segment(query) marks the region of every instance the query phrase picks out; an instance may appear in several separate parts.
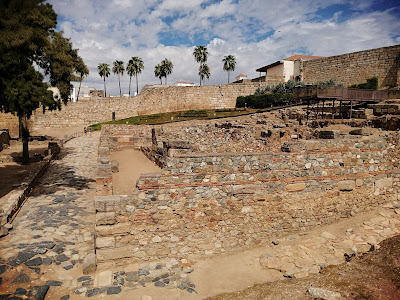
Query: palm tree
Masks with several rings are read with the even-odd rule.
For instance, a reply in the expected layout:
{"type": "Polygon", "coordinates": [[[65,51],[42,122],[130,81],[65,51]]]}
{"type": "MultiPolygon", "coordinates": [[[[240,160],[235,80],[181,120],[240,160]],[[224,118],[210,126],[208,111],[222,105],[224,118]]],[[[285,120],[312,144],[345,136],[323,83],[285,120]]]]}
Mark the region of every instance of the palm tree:
{"type": "Polygon", "coordinates": [[[124,69],[124,62],[122,61],[118,61],[118,60],[113,63],[113,73],[118,75],[119,82],[120,96],[122,96],[120,81],[120,73],[123,77],[124,69]]]}
{"type": "Polygon", "coordinates": [[[129,95],[130,97],[131,78],[134,73],[136,77],[136,79],[137,95],[138,93],[138,74],[141,73],[144,68],[144,64],[142,59],[139,57],[132,57],[129,61],[127,67],[127,71],[130,77],[129,90],[129,95]]]}
{"type": "Polygon", "coordinates": [[[161,64],[157,64],[155,67],[154,73],[156,78],[157,76],[160,80],[160,81],[162,85],[162,77],[164,77],[165,76],[162,69],[162,65],[161,64]]]}
{"type": "Polygon", "coordinates": [[[228,72],[228,85],[230,81],[230,71],[234,71],[235,70],[236,60],[234,56],[232,55],[228,55],[223,57],[225,58],[221,61],[224,63],[223,67],[223,71],[224,70],[228,72]]]}
{"type": "Polygon", "coordinates": [[[199,67],[199,71],[198,75],[200,76],[200,83],[202,80],[204,84],[204,78],[206,77],[208,80],[209,78],[211,74],[210,75],[210,70],[207,64],[203,64],[199,67]]]}
{"type": "MultiPolygon", "coordinates": [[[[200,67],[199,70],[206,61],[207,61],[208,57],[208,51],[206,47],[201,45],[195,47],[193,54],[195,58],[196,62],[200,63],[200,67]]],[[[202,79],[200,76],[200,86],[201,84],[202,79]]]]}
{"type": "Polygon", "coordinates": [[[172,73],[173,65],[172,61],[171,61],[166,58],[161,62],[161,67],[163,76],[165,76],[165,84],[167,84],[167,76],[171,74],[172,73]]]}
{"type": "Polygon", "coordinates": [[[83,80],[83,76],[84,77],[89,75],[89,71],[87,66],[84,64],[83,60],[81,60],[76,67],[76,72],[79,76],[80,78],[79,83],[80,81],[77,96],[77,100],[75,101],[78,101],[81,87],[81,84],[83,80]]]}
{"type": "Polygon", "coordinates": [[[105,78],[109,76],[110,74],[110,69],[108,64],[106,63],[100,63],[98,66],[98,74],[102,77],[104,78],[104,98],[106,95],[106,89],[105,78]]]}

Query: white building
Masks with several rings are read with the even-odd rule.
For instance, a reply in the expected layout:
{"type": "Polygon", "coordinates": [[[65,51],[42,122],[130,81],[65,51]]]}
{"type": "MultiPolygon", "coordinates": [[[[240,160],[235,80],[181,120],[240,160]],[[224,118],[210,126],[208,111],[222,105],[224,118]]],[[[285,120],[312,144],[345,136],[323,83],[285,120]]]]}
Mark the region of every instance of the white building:
{"type": "Polygon", "coordinates": [[[260,68],[255,71],[260,72],[265,72],[265,76],[268,82],[268,77],[273,78],[273,77],[278,78],[282,77],[286,83],[289,79],[290,80],[302,81],[302,61],[318,59],[323,58],[322,56],[295,55],[288,57],[281,60],[265,66],[260,68]]]}
{"type": "Polygon", "coordinates": [[[179,81],[175,83],[175,86],[195,86],[195,84],[196,83],[192,82],[179,81]]]}

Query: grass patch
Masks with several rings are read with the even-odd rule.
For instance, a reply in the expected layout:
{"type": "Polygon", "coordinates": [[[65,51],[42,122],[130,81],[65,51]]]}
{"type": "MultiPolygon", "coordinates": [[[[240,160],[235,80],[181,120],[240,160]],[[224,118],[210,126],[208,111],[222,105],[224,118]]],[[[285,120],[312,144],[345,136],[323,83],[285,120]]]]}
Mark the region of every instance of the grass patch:
{"type": "Polygon", "coordinates": [[[173,112],[149,115],[143,115],[119,120],[100,123],[95,124],[91,125],[93,131],[101,130],[101,125],[106,124],[118,124],[141,125],[154,125],[161,124],[184,121],[189,120],[199,120],[216,119],[246,115],[264,112],[272,109],[270,108],[265,109],[235,108],[230,109],[225,109],[203,110],[191,110],[187,111],[173,112]]]}

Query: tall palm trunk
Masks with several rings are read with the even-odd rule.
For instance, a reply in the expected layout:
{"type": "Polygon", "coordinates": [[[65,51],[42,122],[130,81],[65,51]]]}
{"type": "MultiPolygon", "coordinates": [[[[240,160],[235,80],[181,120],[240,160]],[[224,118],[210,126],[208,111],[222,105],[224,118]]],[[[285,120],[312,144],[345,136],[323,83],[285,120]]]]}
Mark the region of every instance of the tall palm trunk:
{"type": "Polygon", "coordinates": [[[131,95],[131,77],[133,76],[130,76],[129,87],[129,98],[131,95]]]}
{"type": "Polygon", "coordinates": [[[230,71],[228,69],[228,85],[230,82],[230,71]]]}
{"type": "Polygon", "coordinates": [[[80,92],[82,80],[83,80],[83,76],[81,76],[80,82],[78,90],[77,98],[76,101],[78,102],[80,92]]]}
{"type": "Polygon", "coordinates": [[[104,77],[104,97],[106,97],[106,89],[105,76],[104,77]]]}
{"type": "Polygon", "coordinates": [[[138,95],[138,74],[136,71],[136,82],[137,94],[135,95],[138,95]]]}
{"type": "Polygon", "coordinates": [[[27,122],[27,117],[25,113],[21,113],[18,115],[19,119],[19,134],[23,144],[23,149],[22,162],[25,163],[29,163],[29,132],[27,122]]]}
{"type": "Polygon", "coordinates": [[[118,72],[119,85],[120,93],[120,98],[122,95],[120,82],[120,76],[118,72]]]}

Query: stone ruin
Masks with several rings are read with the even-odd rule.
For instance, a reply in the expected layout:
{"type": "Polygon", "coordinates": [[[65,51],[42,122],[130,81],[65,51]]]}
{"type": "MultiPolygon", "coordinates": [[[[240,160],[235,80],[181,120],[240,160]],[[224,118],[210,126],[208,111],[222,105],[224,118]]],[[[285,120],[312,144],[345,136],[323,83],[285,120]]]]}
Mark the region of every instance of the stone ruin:
{"type": "Polygon", "coordinates": [[[306,230],[367,211],[399,197],[399,133],[355,126],[362,124],[351,123],[355,128],[349,132],[316,128],[312,121],[304,125],[298,123],[305,122],[289,109],[237,118],[221,120],[184,122],[157,126],[104,125],[101,132],[98,163],[97,194],[95,198],[96,218],[96,254],[98,263],[118,263],[206,256],[243,250],[248,247],[266,243],[277,237],[306,230]],[[137,182],[132,182],[136,187],[131,195],[114,195],[112,188],[112,166],[109,153],[127,147],[138,149],[163,169],[159,174],[143,174],[137,182]]]}

